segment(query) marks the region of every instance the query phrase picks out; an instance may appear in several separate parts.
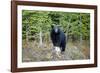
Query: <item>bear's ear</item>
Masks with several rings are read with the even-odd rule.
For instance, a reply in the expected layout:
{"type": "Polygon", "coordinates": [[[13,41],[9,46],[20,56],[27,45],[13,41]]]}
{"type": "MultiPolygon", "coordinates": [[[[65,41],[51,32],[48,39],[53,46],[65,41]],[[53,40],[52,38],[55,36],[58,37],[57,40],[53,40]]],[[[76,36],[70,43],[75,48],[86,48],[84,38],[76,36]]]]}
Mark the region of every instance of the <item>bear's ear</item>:
{"type": "Polygon", "coordinates": [[[54,24],[52,24],[51,27],[52,29],[54,26],[54,24]]]}

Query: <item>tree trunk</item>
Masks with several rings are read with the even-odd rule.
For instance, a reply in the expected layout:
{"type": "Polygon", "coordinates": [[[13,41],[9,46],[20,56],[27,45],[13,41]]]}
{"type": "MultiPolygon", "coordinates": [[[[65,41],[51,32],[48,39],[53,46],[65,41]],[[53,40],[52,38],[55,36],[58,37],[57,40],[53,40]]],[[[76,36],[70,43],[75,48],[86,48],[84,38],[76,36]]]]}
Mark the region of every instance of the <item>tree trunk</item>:
{"type": "Polygon", "coordinates": [[[82,26],[82,19],[80,14],[80,34],[81,32],[80,37],[80,46],[82,43],[82,31],[81,33],[82,29],[81,30],[82,26]]]}
{"type": "Polygon", "coordinates": [[[40,31],[39,35],[40,43],[39,41],[39,46],[42,47],[43,45],[42,33],[42,31],[40,31]]]}
{"type": "Polygon", "coordinates": [[[27,48],[29,48],[29,40],[28,36],[29,32],[27,25],[26,27],[26,40],[27,48]]]}

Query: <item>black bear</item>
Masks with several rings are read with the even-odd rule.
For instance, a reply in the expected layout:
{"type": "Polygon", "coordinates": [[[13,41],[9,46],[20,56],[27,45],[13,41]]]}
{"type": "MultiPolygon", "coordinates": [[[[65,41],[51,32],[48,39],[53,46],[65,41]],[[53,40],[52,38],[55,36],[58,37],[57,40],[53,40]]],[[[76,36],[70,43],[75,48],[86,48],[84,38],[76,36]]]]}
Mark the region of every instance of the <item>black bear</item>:
{"type": "Polygon", "coordinates": [[[66,37],[64,33],[60,28],[59,26],[55,25],[51,25],[52,29],[51,28],[51,32],[50,36],[51,34],[51,39],[55,50],[58,51],[62,52],[61,53],[65,51],[66,45],[66,37]]]}

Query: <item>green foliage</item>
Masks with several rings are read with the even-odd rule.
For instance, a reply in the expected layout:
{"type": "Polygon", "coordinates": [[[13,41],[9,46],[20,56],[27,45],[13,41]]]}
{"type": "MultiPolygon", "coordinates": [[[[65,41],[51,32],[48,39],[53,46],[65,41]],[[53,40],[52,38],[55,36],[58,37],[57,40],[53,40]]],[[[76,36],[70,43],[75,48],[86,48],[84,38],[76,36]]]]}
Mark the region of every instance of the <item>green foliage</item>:
{"type": "Polygon", "coordinates": [[[28,35],[33,36],[38,35],[40,31],[42,31],[44,35],[43,34],[44,38],[48,36],[50,31],[51,29],[51,25],[54,24],[60,25],[61,29],[69,36],[78,36],[78,37],[82,35],[82,39],[89,39],[90,35],[90,14],[88,13],[78,13],[68,12],[64,12],[48,11],[41,11],[27,10],[23,10],[22,13],[22,36],[24,40],[26,37],[27,31],[28,33],[28,35]],[[46,34],[47,32],[48,34],[46,34]]]}

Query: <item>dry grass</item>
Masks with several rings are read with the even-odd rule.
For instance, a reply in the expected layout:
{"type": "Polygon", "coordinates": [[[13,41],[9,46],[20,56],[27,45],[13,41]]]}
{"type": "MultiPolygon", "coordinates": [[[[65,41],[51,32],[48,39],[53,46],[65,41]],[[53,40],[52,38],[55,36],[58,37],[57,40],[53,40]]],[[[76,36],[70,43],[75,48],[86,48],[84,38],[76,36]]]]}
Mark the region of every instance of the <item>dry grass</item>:
{"type": "Polygon", "coordinates": [[[90,57],[90,51],[88,43],[85,42],[87,41],[83,41],[81,45],[80,46],[79,42],[71,42],[69,41],[66,45],[66,49],[64,53],[59,55],[61,56],[59,58],[54,52],[52,43],[44,43],[43,46],[40,47],[39,45],[40,44],[35,41],[31,41],[28,43],[24,41],[21,43],[23,43],[22,52],[22,61],[25,62],[29,62],[33,61],[31,62],[37,61],[35,62],[40,61],[50,61],[65,60],[76,60],[85,59],[89,59],[90,57]]]}

